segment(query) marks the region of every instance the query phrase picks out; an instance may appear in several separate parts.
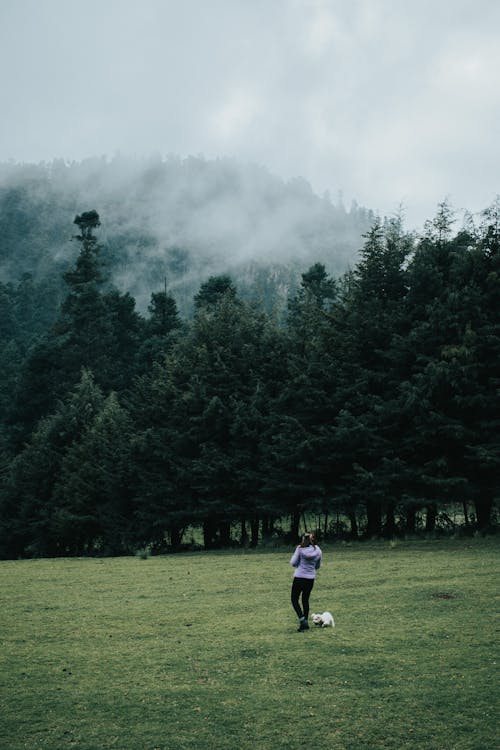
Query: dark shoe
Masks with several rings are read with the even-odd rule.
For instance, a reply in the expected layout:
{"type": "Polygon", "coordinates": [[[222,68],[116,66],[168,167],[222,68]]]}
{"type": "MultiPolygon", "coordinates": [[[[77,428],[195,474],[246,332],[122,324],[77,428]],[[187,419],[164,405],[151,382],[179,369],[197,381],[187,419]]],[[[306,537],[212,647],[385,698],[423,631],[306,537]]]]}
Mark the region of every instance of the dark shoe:
{"type": "Polygon", "coordinates": [[[305,631],[309,629],[309,625],[307,620],[301,620],[300,623],[298,630],[298,632],[302,632],[305,631]]]}

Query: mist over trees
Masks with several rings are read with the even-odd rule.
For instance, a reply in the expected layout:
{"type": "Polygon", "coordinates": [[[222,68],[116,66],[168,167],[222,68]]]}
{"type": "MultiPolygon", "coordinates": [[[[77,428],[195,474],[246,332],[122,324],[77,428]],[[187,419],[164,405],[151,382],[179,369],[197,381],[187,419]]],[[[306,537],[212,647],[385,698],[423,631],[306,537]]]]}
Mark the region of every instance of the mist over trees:
{"type": "MultiPolygon", "coordinates": [[[[39,165],[0,164],[0,281],[16,283],[24,272],[30,274],[36,282],[49,279],[58,284],[62,274],[74,263],[78,249],[71,240],[68,218],[76,215],[86,206],[96,206],[104,220],[99,238],[106,248],[105,261],[109,279],[118,290],[131,293],[140,311],[145,313],[152,290],[162,290],[165,278],[183,316],[192,315],[194,295],[208,276],[231,273],[242,297],[256,297],[270,309],[276,305],[285,306],[289,289],[298,285],[303,268],[316,261],[323,262],[330,273],[341,274],[356,260],[361,236],[374,218],[371,212],[354,204],[347,210],[339,200],[335,206],[327,195],[321,198],[315,195],[306,181],[299,178],[286,182],[255,165],[242,165],[229,159],[209,161],[200,157],[139,160],[117,156],[111,160],[95,158],[69,164],[61,160],[39,165]]],[[[64,295],[64,288],[59,284],[59,294],[64,295]]]]}
{"type": "MultiPolygon", "coordinates": [[[[119,241],[106,242],[105,211],[87,210],[74,219],[71,261],[61,265],[60,284],[51,273],[1,283],[0,468],[0,555],[6,557],[49,555],[126,554],[147,547],[160,552],[202,542],[206,548],[296,536],[304,515],[328,536],[354,538],[432,532],[442,529],[490,531],[496,523],[500,470],[500,205],[498,200],[474,220],[470,216],[457,232],[451,208],[444,202],[418,237],[406,233],[402,218],[372,219],[359,245],[357,259],[349,268],[333,273],[320,258],[304,264],[297,284],[286,288],[286,305],[271,305],[254,291],[248,279],[240,285],[230,263],[202,279],[193,292],[189,314],[180,312],[174,288],[151,285],[148,307],[138,308],[132,292],[115,286],[119,241]]],[[[52,253],[49,240],[45,260],[58,265],[65,252],[52,253]]],[[[26,221],[37,237],[41,223],[26,210],[26,221]]],[[[141,264],[147,266],[147,248],[142,247],[141,264]]],[[[268,284],[283,282],[270,274],[268,284]]]]}

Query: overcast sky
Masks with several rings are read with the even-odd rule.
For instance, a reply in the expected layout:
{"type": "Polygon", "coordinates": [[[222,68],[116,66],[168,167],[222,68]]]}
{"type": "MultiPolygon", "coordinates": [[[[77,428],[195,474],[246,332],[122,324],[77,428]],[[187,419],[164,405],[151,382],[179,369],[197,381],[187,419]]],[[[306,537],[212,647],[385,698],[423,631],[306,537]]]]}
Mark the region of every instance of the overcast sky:
{"type": "Polygon", "coordinates": [[[410,228],[433,216],[438,202],[448,197],[456,209],[478,211],[491,203],[500,189],[500,1],[487,0],[0,0],[0,161],[48,161],[59,157],[71,160],[113,154],[229,156],[263,165],[285,179],[303,175],[319,195],[329,189],[335,203],[340,190],[348,208],[352,199],[383,214],[391,214],[403,203],[410,228]]]}

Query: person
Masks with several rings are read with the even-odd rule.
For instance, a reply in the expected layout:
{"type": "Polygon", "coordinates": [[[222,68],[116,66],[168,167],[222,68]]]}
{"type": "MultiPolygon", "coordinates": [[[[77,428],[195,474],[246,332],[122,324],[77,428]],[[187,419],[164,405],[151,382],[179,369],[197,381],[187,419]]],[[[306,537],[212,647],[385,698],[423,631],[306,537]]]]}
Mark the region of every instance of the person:
{"type": "Polygon", "coordinates": [[[290,560],[290,564],[295,567],[291,593],[291,599],[292,605],[299,619],[299,624],[298,633],[309,629],[308,619],[309,613],[309,600],[316,576],[316,572],[320,567],[322,559],[322,552],[318,545],[315,544],[315,537],[313,533],[305,533],[290,560]]]}

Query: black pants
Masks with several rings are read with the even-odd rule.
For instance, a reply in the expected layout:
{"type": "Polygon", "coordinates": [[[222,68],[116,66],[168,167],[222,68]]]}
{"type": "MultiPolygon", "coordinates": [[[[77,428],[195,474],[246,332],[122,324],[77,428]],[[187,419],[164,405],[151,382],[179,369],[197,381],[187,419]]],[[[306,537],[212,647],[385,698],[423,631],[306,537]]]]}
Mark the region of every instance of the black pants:
{"type": "Polygon", "coordinates": [[[305,617],[307,620],[309,613],[309,599],[314,583],[314,579],[311,579],[295,577],[293,580],[291,594],[291,599],[292,605],[299,618],[305,617]],[[300,596],[302,596],[302,609],[299,602],[299,601],[300,596]]]}

